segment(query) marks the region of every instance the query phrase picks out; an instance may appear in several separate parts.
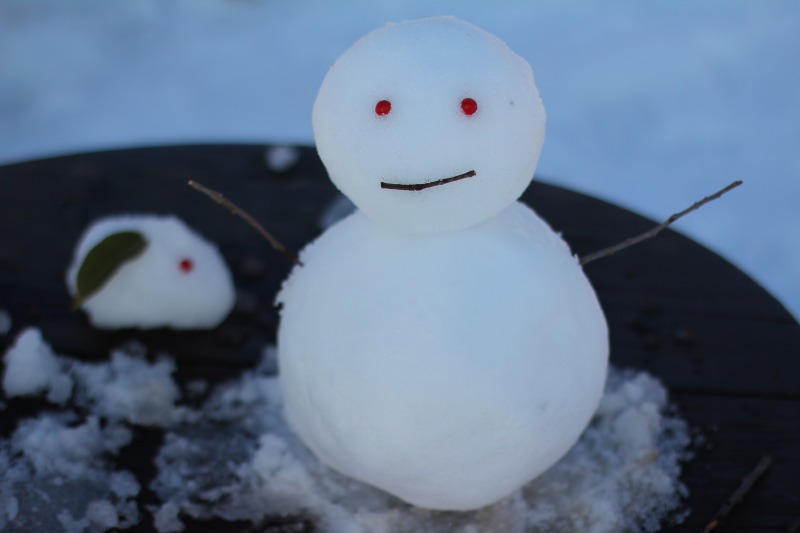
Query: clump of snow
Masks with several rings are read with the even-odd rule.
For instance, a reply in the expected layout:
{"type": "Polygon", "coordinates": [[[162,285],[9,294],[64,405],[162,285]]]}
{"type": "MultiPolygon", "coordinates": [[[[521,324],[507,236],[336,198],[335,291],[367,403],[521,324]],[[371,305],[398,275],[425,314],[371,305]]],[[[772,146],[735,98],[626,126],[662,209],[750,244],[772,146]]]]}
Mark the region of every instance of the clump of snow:
{"type": "Polygon", "coordinates": [[[169,434],[157,458],[158,474],[151,487],[165,503],[156,514],[155,526],[163,533],[181,531],[180,514],[200,519],[216,517],[257,522],[270,515],[294,515],[311,518],[323,532],[378,533],[395,531],[476,533],[480,531],[529,532],[570,531],[595,532],[654,531],[680,508],[680,498],[687,492],[679,480],[680,462],[687,459],[688,431],[684,422],[670,412],[665,389],[657,380],[644,373],[621,372],[612,369],[599,412],[572,451],[547,473],[495,505],[466,513],[430,511],[412,507],[385,493],[341,475],[321,464],[293,435],[282,416],[282,401],[277,378],[257,372],[247,373],[240,381],[218,387],[203,407],[199,418],[178,426],[169,434]]]}
{"type": "Polygon", "coordinates": [[[150,363],[141,356],[133,355],[118,350],[111,353],[111,361],[105,364],[74,363],[72,369],[79,383],[79,404],[90,404],[94,413],[112,420],[124,420],[132,424],[147,426],[168,427],[186,415],[187,409],[174,406],[180,395],[180,391],[171,376],[175,370],[175,364],[171,359],[163,357],[154,363],[150,363]]]}
{"type": "Polygon", "coordinates": [[[6,367],[3,383],[7,396],[44,394],[48,390],[48,401],[62,404],[71,399],[70,408],[56,413],[42,413],[38,417],[21,420],[9,441],[0,441],[0,528],[9,531],[59,531],[76,532],[124,529],[138,522],[139,512],[136,501],[141,487],[132,473],[113,468],[113,459],[132,439],[131,425],[168,427],[184,419],[190,413],[187,408],[175,407],[181,393],[171,376],[175,368],[174,362],[164,356],[153,364],[147,361],[141,348],[134,345],[112,352],[110,361],[105,363],[85,363],[55,354],[36,329],[31,328],[24,331],[5,355],[6,367]],[[58,377],[69,383],[69,394],[54,397],[58,377]]]}
{"type": "Polygon", "coordinates": [[[270,170],[277,173],[282,173],[286,172],[296,165],[300,158],[300,151],[292,146],[272,146],[267,149],[265,155],[265,162],[270,170]]]}
{"type": "Polygon", "coordinates": [[[614,371],[609,374],[607,387],[593,422],[565,459],[523,490],[524,499],[537,502],[530,517],[541,531],[657,531],[664,516],[679,510],[681,498],[687,495],[687,490],[679,480],[680,463],[691,458],[687,448],[691,444],[687,424],[669,409],[667,390],[654,377],[642,372],[614,371]]]}
{"type": "Polygon", "coordinates": [[[33,396],[47,391],[48,400],[54,403],[64,404],[72,394],[73,381],[65,372],[65,364],[56,356],[39,331],[29,327],[19,335],[15,343],[5,354],[5,372],[3,378],[3,387],[5,394],[9,398],[19,396],[33,396]]]}
{"type": "Polygon", "coordinates": [[[125,421],[134,425],[167,427],[182,419],[190,411],[175,404],[182,394],[171,376],[175,369],[175,363],[165,356],[152,363],[147,361],[140,347],[132,345],[112,352],[109,363],[85,363],[55,354],[38,329],[29,328],[24,330],[4,356],[6,367],[3,379],[3,388],[7,397],[38,395],[47,392],[47,401],[63,405],[69,400],[75,389],[76,405],[88,409],[96,415],[115,422],[125,421]]]}
{"type": "Polygon", "coordinates": [[[180,507],[175,503],[171,501],[159,507],[153,514],[154,519],[153,524],[157,531],[161,533],[176,533],[184,530],[184,525],[179,516],[180,512],[180,507]]]}
{"type": "Polygon", "coordinates": [[[114,470],[112,457],[132,439],[130,429],[117,424],[102,424],[96,416],[89,416],[83,423],[74,412],[61,413],[44,413],[35,418],[23,420],[9,441],[0,441],[0,464],[5,472],[0,483],[0,529],[5,525],[5,531],[103,531],[111,527],[126,528],[138,522],[138,510],[134,499],[139,491],[139,486],[131,472],[114,470]]]}
{"type": "Polygon", "coordinates": [[[67,273],[67,285],[71,295],[76,295],[77,276],[88,253],[103,240],[116,233],[131,231],[140,233],[147,242],[147,247],[141,255],[121,265],[110,280],[96,293],[83,302],[82,306],[94,326],[104,328],[121,328],[130,327],[147,328],[170,327],[178,329],[213,328],[220,324],[232,310],[235,300],[235,292],[231,274],[217,247],[191,229],[181,220],[174,216],[126,215],[103,218],[93,222],[78,241],[72,262],[67,273]]]}
{"type": "Polygon", "coordinates": [[[52,476],[64,480],[73,480],[81,477],[87,469],[95,468],[105,452],[114,453],[131,441],[131,431],[121,426],[113,425],[101,428],[98,418],[91,416],[86,422],[74,427],[75,417],[69,416],[44,415],[38,418],[25,420],[20,424],[11,441],[11,450],[17,453],[22,453],[33,466],[37,474],[52,476]]]}

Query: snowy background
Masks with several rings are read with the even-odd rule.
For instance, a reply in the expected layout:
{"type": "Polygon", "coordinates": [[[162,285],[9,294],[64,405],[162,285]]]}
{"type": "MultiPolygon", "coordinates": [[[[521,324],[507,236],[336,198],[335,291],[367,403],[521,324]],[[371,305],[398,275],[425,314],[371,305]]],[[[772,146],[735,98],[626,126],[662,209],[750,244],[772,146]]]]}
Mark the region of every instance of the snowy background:
{"type": "Polygon", "coordinates": [[[198,142],[313,143],[310,121],[312,102],[326,69],[358,36],[389,21],[452,13],[493,32],[533,65],[548,114],[548,133],[538,174],[548,181],[600,197],[659,220],[738,178],[746,185],[679,223],[678,228],[746,270],[800,317],[800,173],[800,2],[717,0],[703,2],[581,1],[461,1],[269,0],[0,0],[0,163],[71,152],[130,146],[198,142]]]}

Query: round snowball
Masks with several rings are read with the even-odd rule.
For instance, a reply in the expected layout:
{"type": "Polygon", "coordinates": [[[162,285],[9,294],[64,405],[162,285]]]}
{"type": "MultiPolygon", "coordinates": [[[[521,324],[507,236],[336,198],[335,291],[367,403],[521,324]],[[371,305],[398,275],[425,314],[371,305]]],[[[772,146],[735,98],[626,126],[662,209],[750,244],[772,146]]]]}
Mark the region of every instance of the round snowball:
{"type": "Polygon", "coordinates": [[[361,38],[338,59],[324,79],[313,108],[313,125],[318,151],[334,184],[371,218],[388,227],[403,232],[425,233],[465,228],[492,217],[520,196],[533,176],[544,138],[545,114],[530,66],[496,37],[468,23],[449,17],[438,17],[387,25],[361,38]],[[476,175],[434,187],[429,184],[471,172],[476,175]],[[382,187],[382,183],[421,189],[409,190],[382,187]]]}
{"type": "Polygon", "coordinates": [[[564,242],[528,208],[516,201],[499,215],[470,229],[443,235],[388,234],[359,211],[330,229],[304,251],[302,268],[295,268],[278,298],[283,305],[278,341],[280,375],[287,417],[293,428],[322,461],[347,475],[378,487],[420,507],[449,510],[473,509],[493,503],[533,479],[564,455],[579,437],[597,407],[604,384],[608,353],[607,325],[594,292],[564,242]]]}
{"type": "Polygon", "coordinates": [[[149,328],[168,327],[179,329],[212,328],[222,322],[232,309],[235,299],[235,292],[231,274],[216,246],[193,231],[181,220],[173,216],[131,215],[105,218],[94,222],[80,238],[67,274],[67,286],[72,295],[76,295],[76,281],[79,269],[89,251],[111,234],[126,231],[141,232],[148,244],[142,254],[122,265],[101,289],[85,301],[82,306],[94,326],[101,328],[149,328]]]}

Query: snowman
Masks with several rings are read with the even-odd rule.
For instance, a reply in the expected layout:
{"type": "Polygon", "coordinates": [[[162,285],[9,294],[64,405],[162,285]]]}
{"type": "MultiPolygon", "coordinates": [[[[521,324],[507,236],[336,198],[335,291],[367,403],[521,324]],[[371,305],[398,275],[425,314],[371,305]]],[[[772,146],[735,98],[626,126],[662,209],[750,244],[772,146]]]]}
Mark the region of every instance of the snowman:
{"type": "Polygon", "coordinates": [[[146,329],[168,327],[175,329],[199,329],[216,327],[228,316],[235,302],[235,290],[231,274],[216,246],[202,237],[176,216],[136,214],[111,216],[96,220],[86,229],[77,244],[66,276],[67,288],[78,306],[86,312],[92,325],[102,329],[133,328],[146,329]]]}
{"type": "Polygon", "coordinates": [[[324,80],[313,108],[313,126],[319,154],[334,184],[360,208],[306,247],[276,300],[282,306],[278,342],[280,376],[287,420],[319,460],[346,475],[382,489],[414,505],[438,510],[468,510],[488,505],[512,493],[554,464],[576,441],[596,409],[603,390],[608,358],[607,326],[595,294],[567,245],[529,208],[516,201],[532,178],[543,142],[545,116],[530,66],[493,35],[453,17],[439,17],[388,25],[361,38],[336,61],[324,80]]]}

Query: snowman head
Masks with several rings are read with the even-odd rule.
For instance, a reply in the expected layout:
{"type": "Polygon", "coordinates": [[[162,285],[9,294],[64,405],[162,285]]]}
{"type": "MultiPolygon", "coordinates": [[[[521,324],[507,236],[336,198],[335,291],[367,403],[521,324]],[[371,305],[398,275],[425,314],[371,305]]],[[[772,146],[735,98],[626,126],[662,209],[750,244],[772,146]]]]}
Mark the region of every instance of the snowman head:
{"type": "Polygon", "coordinates": [[[462,229],[491,218],[519,197],[529,183],[536,167],[544,137],[545,114],[530,66],[496,37],[468,23],[449,17],[437,17],[387,25],[362,37],[337,60],[324,79],[313,108],[313,125],[318,151],[334,184],[371,218],[388,228],[404,232],[422,233],[462,229]]]}

